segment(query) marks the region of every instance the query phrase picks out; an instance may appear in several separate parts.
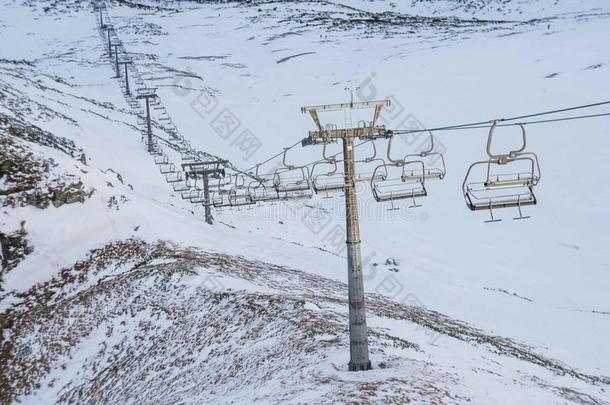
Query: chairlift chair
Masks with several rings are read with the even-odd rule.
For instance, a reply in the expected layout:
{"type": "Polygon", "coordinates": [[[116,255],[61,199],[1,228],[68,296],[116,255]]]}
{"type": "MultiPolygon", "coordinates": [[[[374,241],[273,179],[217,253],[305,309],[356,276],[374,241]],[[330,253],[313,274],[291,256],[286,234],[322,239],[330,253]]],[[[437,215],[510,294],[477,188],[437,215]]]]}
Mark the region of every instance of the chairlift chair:
{"type": "Polygon", "coordinates": [[[189,163],[194,162],[198,160],[198,157],[197,157],[192,154],[188,152],[182,152],[181,155],[181,160],[185,163],[189,163]]]}
{"type": "Polygon", "coordinates": [[[260,164],[257,164],[255,174],[254,176],[255,180],[251,181],[248,186],[248,193],[250,198],[253,202],[258,203],[278,200],[279,196],[277,190],[273,186],[273,175],[263,175],[259,174],[260,164]]]}
{"type": "Polygon", "coordinates": [[[155,156],[154,159],[154,163],[158,165],[165,165],[169,163],[169,159],[167,155],[165,154],[161,154],[163,155],[155,156]]]}
{"type": "Polygon", "coordinates": [[[407,169],[412,165],[418,165],[422,162],[405,162],[396,164],[384,164],[377,167],[373,173],[373,177],[371,180],[371,187],[374,198],[378,202],[391,202],[391,207],[387,210],[395,210],[400,209],[393,204],[395,200],[411,199],[412,203],[409,208],[422,206],[417,204],[415,198],[423,197],[427,196],[423,178],[423,165],[419,168],[415,170],[407,169]],[[400,168],[402,174],[398,177],[390,178],[383,175],[388,172],[388,167],[395,167],[400,168]],[[414,172],[420,172],[419,177],[412,176],[414,172]]]}
{"type": "Polygon", "coordinates": [[[232,185],[232,189],[237,190],[246,190],[248,189],[248,185],[246,184],[246,180],[244,175],[239,174],[235,174],[234,177],[234,181],[232,185]]]}
{"type": "Polygon", "coordinates": [[[174,192],[179,192],[181,193],[186,191],[190,189],[190,186],[185,182],[181,180],[174,182],[169,182],[172,184],[172,188],[174,192]]]}
{"type": "Polygon", "coordinates": [[[295,191],[287,192],[280,194],[278,194],[280,200],[285,201],[292,200],[311,199],[313,195],[311,191],[312,190],[304,190],[300,191],[295,191]]]}
{"type": "Polygon", "coordinates": [[[205,205],[206,200],[204,192],[200,189],[198,188],[194,188],[196,189],[191,189],[189,192],[189,201],[194,204],[201,204],[205,205]]]}
{"type": "Polygon", "coordinates": [[[409,208],[421,206],[416,203],[415,198],[428,196],[425,187],[425,178],[424,174],[425,170],[423,162],[416,160],[412,161],[408,161],[404,159],[393,159],[391,156],[391,144],[393,137],[388,139],[387,156],[389,163],[383,163],[376,167],[372,174],[370,182],[374,199],[378,202],[391,202],[391,207],[387,210],[396,210],[400,208],[394,206],[394,201],[398,200],[409,199],[413,201],[409,208]],[[390,172],[395,171],[399,168],[400,176],[390,176],[390,172]]]}
{"type": "Polygon", "coordinates": [[[191,200],[191,199],[199,197],[201,190],[197,183],[197,178],[192,176],[191,177],[187,171],[185,174],[186,179],[184,183],[187,189],[181,192],[181,198],[186,200],[187,199],[191,200]]]}
{"type": "Polygon", "coordinates": [[[244,205],[250,205],[254,204],[248,196],[247,192],[244,192],[244,190],[239,190],[232,188],[221,193],[216,192],[211,196],[212,204],[215,208],[232,207],[240,207],[244,205]]]}
{"type": "MultiPolygon", "coordinates": [[[[383,159],[377,157],[377,149],[374,138],[369,140],[372,147],[372,155],[364,158],[364,159],[355,160],[355,167],[357,172],[359,172],[355,174],[355,182],[371,181],[374,177],[373,173],[375,169],[370,172],[365,172],[363,173],[357,169],[363,165],[369,166],[374,164],[375,168],[380,165],[386,163],[383,159]]],[[[383,172],[378,172],[376,175],[378,180],[382,180],[387,173],[383,172]]]]}
{"type": "Polygon", "coordinates": [[[233,182],[233,174],[227,173],[224,177],[216,178],[211,178],[209,181],[209,190],[215,193],[225,195],[223,194],[228,194],[229,189],[230,189],[233,182]]]}
{"type": "Polygon", "coordinates": [[[321,192],[325,193],[325,198],[330,198],[329,193],[332,192],[343,192],[345,189],[345,177],[343,172],[339,171],[338,164],[343,161],[339,161],[334,160],[331,162],[318,162],[312,166],[312,174],[319,165],[328,166],[331,170],[327,172],[313,175],[311,184],[314,191],[317,194],[321,192]]]}
{"type": "Polygon", "coordinates": [[[194,198],[195,194],[199,192],[199,189],[197,188],[196,181],[192,181],[187,174],[185,181],[184,180],[185,187],[186,189],[181,191],[180,194],[182,199],[185,200],[192,198],[194,198]]]}
{"type": "Polygon", "coordinates": [[[229,204],[228,199],[229,201],[228,193],[213,193],[211,196],[211,203],[213,207],[222,209],[224,207],[229,206],[229,204]]]}
{"type": "Polygon", "coordinates": [[[519,124],[522,135],[522,146],[516,150],[512,150],[505,154],[494,154],[491,149],[494,132],[497,126],[497,121],[493,121],[489,132],[486,150],[489,159],[473,163],[468,169],[462,187],[465,200],[468,208],[473,211],[484,210],[490,210],[490,219],[484,222],[498,222],[502,219],[494,219],[493,209],[517,207],[519,216],[512,218],[516,220],[530,218],[522,214],[522,206],[537,205],[537,200],[533,190],[540,180],[540,170],[537,155],[531,152],[524,152],[527,144],[525,125],[519,124]],[[474,176],[473,169],[480,167],[484,170],[485,175],[482,180],[474,181],[470,179],[474,176]]]}
{"type": "Polygon", "coordinates": [[[243,189],[236,189],[234,188],[229,191],[228,197],[229,205],[232,207],[248,206],[251,205],[256,204],[250,197],[249,193],[247,188],[243,189]]]}
{"type": "Polygon", "coordinates": [[[442,180],[446,174],[446,168],[444,156],[441,152],[435,152],[434,150],[435,146],[433,133],[431,131],[427,131],[430,136],[430,147],[422,151],[412,154],[407,154],[404,159],[407,161],[414,158],[419,158],[424,164],[424,176],[426,180],[431,180],[435,179],[442,180]]]}
{"type": "Polygon", "coordinates": [[[339,170],[338,163],[342,162],[342,160],[337,161],[336,157],[334,156],[329,157],[326,155],[328,142],[324,142],[323,145],[322,160],[317,162],[312,166],[311,173],[311,184],[313,189],[316,194],[322,192],[326,193],[324,198],[330,198],[329,192],[341,192],[345,190],[345,177],[343,172],[339,170]]]}
{"type": "Polygon", "coordinates": [[[168,161],[167,163],[161,164],[159,166],[160,173],[163,174],[175,173],[177,170],[176,166],[172,163],[168,161]]]}
{"type": "Polygon", "coordinates": [[[183,172],[179,171],[175,172],[172,172],[165,175],[166,182],[170,183],[174,183],[183,182],[184,180],[183,172]]]}
{"type": "Polygon", "coordinates": [[[273,186],[278,193],[306,192],[311,191],[309,169],[307,166],[297,166],[286,164],[286,154],[289,148],[285,148],[284,150],[282,163],[283,167],[276,170],[273,177],[273,186]]]}
{"type": "Polygon", "coordinates": [[[250,198],[254,203],[271,202],[276,201],[280,199],[280,197],[275,188],[267,186],[263,184],[258,184],[260,185],[249,189],[248,194],[250,198]]]}

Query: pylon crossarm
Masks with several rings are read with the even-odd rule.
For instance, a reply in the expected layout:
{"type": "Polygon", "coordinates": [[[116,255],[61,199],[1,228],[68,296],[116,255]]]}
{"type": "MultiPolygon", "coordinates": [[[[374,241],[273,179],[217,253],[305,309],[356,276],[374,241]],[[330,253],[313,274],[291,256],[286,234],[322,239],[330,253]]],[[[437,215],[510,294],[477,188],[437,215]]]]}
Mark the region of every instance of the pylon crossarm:
{"type": "Polygon", "coordinates": [[[317,139],[330,140],[340,138],[351,138],[372,139],[388,137],[386,128],[383,126],[353,128],[309,131],[309,138],[313,140],[317,139]]]}
{"type": "Polygon", "coordinates": [[[311,111],[322,112],[336,111],[346,109],[360,109],[375,108],[379,107],[388,106],[391,104],[390,100],[377,100],[375,101],[369,101],[350,103],[342,103],[321,105],[307,106],[301,108],[302,113],[311,112],[311,111]]]}

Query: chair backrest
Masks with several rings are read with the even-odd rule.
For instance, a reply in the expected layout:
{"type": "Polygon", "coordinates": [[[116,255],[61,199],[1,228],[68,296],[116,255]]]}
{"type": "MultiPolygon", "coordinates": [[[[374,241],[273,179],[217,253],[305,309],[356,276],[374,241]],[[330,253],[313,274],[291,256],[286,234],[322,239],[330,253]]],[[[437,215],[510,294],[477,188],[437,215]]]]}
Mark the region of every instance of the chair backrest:
{"type": "Polygon", "coordinates": [[[490,210],[491,220],[486,222],[498,222],[493,216],[493,209],[515,207],[519,208],[519,219],[528,218],[523,216],[521,210],[522,206],[538,204],[533,189],[538,183],[540,179],[540,169],[537,155],[532,152],[526,152],[527,140],[525,126],[519,123],[522,141],[519,148],[503,153],[497,153],[492,150],[493,136],[499,121],[495,120],[492,124],[489,132],[486,146],[487,160],[478,161],[471,164],[468,169],[462,185],[463,194],[468,208],[473,211],[480,210],[490,210]]]}

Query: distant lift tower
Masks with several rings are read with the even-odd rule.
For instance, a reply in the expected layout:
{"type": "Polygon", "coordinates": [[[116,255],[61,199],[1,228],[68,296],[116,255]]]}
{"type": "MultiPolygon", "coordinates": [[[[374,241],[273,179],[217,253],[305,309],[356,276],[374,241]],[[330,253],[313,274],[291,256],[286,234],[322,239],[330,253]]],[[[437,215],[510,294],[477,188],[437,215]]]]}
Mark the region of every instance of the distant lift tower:
{"type": "Polygon", "coordinates": [[[348,277],[350,352],[349,371],[359,371],[371,369],[371,363],[369,359],[362,267],[357,203],[356,199],[355,178],[354,138],[368,139],[384,138],[388,136],[384,125],[376,125],[383,107],[390,105],[390,101],[386,100],[354,103],[353,99],[348,103],[311,106],[301,108],[302,113],[309,113],[316,125],[317,130],[309,132],[309,136],[303,140],[303,145],[323,144],[342,139],[345,189],[348,277]],[[345,117],[350,116],[353,109],[374,109],[373,120],[364,127],[349,128],[352,119],[346,120],[346,129],[325,129],[320,122],[319,113],[331,111],[343,111],[345,117]]]}
{"type": "Polygon", "coordinates": [[[131,95],[130,89],[129,82],[128,65],[133,64],[133,62],[129,60],[124,60],[117,63],[124,66],[125,79],[125,83],[126,95],[131,95]]]}
{"type": "Polygon", "coordinates": [[[146,88],[142,89],[137,89],[139,94],[136,98],[145,100],[146,112],[147,138],[147,145],[149,153],[153,153],[155,149],[153,140],[152,131],[151,119],[150,108],[150,100],[157,97],[156,93],[156,89],[152,88],[146,88]]]}
{"type": "Polygon", "coordinates": [[[182,167],[185,172],[188,179],[196,180],[201,179],[203,183],[203,204],[205,211],[205,220],[209,225],[213,224],[213,218],[211,212],[211,202],[209,188],[209,176],[216,179],[225,177],[225,169],[220,166],[228,162],[221,160],[217,161],[207,161],[201,162],[183,163],[182,167]]]}

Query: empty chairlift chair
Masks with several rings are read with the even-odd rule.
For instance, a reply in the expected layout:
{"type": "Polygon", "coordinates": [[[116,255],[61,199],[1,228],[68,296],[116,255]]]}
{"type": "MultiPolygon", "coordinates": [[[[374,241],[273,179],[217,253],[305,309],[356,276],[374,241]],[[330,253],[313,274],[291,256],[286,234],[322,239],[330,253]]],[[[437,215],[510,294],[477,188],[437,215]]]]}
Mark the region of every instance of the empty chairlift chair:
{"type": "Polygon", "coordinates": [[[381,158],[377,158],[377,148],[375,142],[375,140],[371,139],[365,143],[370,143],[372,150],[372,155],[360,160],[355,160],[356,173],[357,171],[355,181],[358,182],[368,181],[369,183],[376,175],[376,180],[382,180],[385,175],[384,171],[378,172],[374,175],[375,168],[376,168],[380,165],[385,164],[385,161],[381,158]],[[373,169],[371,170],[371,166],[373,169]]]}
{"type": "Polygon", "coordinates": [[[313,190],[316,194],[321,193],[325,193],[324,198],[330,198],[329,192],[341,192],[345,190],[345,177],[343,171],[339,169],[338,164],[344,162],[341,160],[337,161],[335,156],[329,157],[326,155],[328,142],[324,142],[323,147],[322,160],[317,162],[312,166],[311,173],[311,183],[313,190]]]}
{"type": "Polygon", "coordinates": [[[271,181],[253,180],[250,184],[248,188],[248,193],[249,197],[253,203],[272,202],[280,199],[279,195],[276,190],[271,184],[271,181]]]}
{"type": "Polygon", "coordinates": [[[229,191],[228,198],[229,206],[232,207],[250,206],[256,204],[256,202],[252,201],[247,188],[245,189],[233,189],[229,191]]]}
{"type": "Polygon", "coordinates": [[[167,183],[176,183],[183,182],[184,180],[184,175],[182,171],[173,171],[175,172],[170,172],[166,174],[165,175],[165,179],[167,183]]]}
{"type": "Polygon", "coordinates": [[[211,201],[213,207],[218,208],[229,206],[229,193],[231,188],[234,181],[232,174],[228,173],[224,178],[219,179],[215,181],[210,181],[211,201]]]}
{"type": "Polygon", "coordinates": [[[540,179],[540,170],[537,156],[531,152],[524,152],[527,144],[525,125],[519,124],[522,135],[522,143],[520,148],[504,154],[496,154],[491,151],[494,132],[497,126],[497,121],[494,121],[489,132],[486,149],[488,160],[479,161],[472,164],[467,171],[462,187],[466,205],[471,211],[484,210],[489,210],[490,219],[484,222],[497,222],[501,220],[493,217],[493,209],[514,207],[518,208],[518,216],[512,219],[524,219],[529,217],[523,215],[521,207],[538,204],[533,189],[538,183],[540,179]]]}
{"type": "Polygon", "coordinates": [[[408,161],[404,159],[394,160],[391,156],[391,146],[393,137],[388,138],[387,155],[388,162],[377,166],[373,172],[371,179],[371,187],[373,196],[377,202],[390,202],[392,207],[387,210],[396,210],[400,208],[393,205],[395,200],[411,199],[412,203],[409,207],[420,207],[416,202],[415,198],[427,196],[427,192],[425,188],[425,170],[424,163],[420,160],[408,161]]]}
{"type": "Polygon", "coordinates": [[[228,198],[228,193],[223,193],[223,194],[216,192],[211,195],[212,206],[221,210],[224,206],[225,207],[229,206],[228,198]]]}
{"type": "Polygon", "coordinates": [[[213,201],[213,206],[217,208],[224,207],[237,207],[254,204],[248,194],[248,188],[246,185],[244,176],[236,174],[237,175],[233,175],[233,183],[225,188],[219,189],[213,201]]]}
{"type": "Polygon", "coordinates": [[[282,199],[307,198],[311,197],[311,191],[309,169],[307,166],[297,166],[286,164],[286,154],[289,148],[285,148],[284,150],[282,162],[283,166],[274,172],[273,181],[273,186],[276,190],[282,199]]]}
{"type": "Polygon", "coordinates": [[[273,186],[273,174],[267,175],[263,175],[259,174],[259,171],[261,164],[257,164],[254,179],[248,184],[248,193],[251,200],[255,203],[260,203],[278,200],[279,196],[277,190],[273,186]]]}
{"type": "Polygon", "coordinates": [[[189,199],[188,200],[192,203],[203,203],[203,197],[202,188],[198,184],[198,180],[196,176],[192,176],[189,172],[185,172],[185,180],[184,184],[187,189],[181,192],[181,198],[185,200],[189,199]]]}
{"type": "Polygon", "coordinates": [[[210,179],[209,184],[209,189],[213,192],[220,195],[227,195],[234,181],[232,174],[228,173],[224,177],[217,179],[210,179]]]}
{"type": "MultiPolygon", "coordinates": [[[[434,137],[431,131],[427,131],[430,136],[430,146],[425,150],[404,156],[406,161],[412,159],[420,159],[424,164],[424,176],[426,180],[436,180],[434,179],[442,180],[446,174],[446,169],[445,160],[442,152],[435,151],[434,137]]],[[[418,172],[415,176],[419,176],[418,172]]]]}
{"type": "Polygon", "coordinates": [[[231,207],[249,206],[255,204],[251,199],[249,193],[249,189],[244,175],[239,174],[234,176],[235,182],[233,188],[229,190],[229,203],[231,207]]]}

